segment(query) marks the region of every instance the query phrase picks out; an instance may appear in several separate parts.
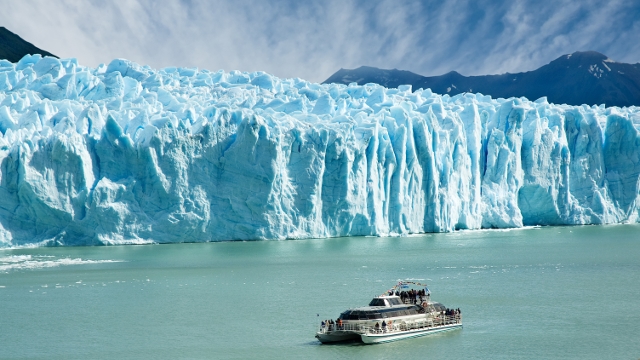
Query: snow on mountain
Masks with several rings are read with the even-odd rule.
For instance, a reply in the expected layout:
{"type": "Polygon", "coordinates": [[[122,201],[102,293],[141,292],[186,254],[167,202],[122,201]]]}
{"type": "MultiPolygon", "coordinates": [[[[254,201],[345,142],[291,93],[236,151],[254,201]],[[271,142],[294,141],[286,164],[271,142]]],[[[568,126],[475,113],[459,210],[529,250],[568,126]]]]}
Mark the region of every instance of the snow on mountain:
{"type": "Polygon", "coordinates": [[[280,79],[262,72],[248,73],[175,68],[157,70],[120,59],[94,69],[79,65],[75,59],[27,56],[15,64],[0,59],[0,243],[5,246],[38,245],[71,245],[298,238],[401,234],[487,228],[511,228],[526,225],[593,224],[639,221],[640,138],[634,123],[640,119],[638,108],[613,108],[549,104],[544,98],[533,102],[523,98],[496,99],[480,94],[440,95],[406,86],[391,90],[377,85],[317,84],[298,79],[280,79]]]}

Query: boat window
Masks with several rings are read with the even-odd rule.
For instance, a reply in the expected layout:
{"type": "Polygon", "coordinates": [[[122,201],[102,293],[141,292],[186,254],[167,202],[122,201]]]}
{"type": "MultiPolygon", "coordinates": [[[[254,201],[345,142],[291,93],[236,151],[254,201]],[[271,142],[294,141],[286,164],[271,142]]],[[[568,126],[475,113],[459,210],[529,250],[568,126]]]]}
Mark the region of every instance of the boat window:
{"type": "Polygon", "coordinates": [[[368,315],[368,319],[378,319],[382,318],[381,314],[379,313],[369,313],[368,315]]]}
{"type": "Polygon", "coordinates": [[[417,310],[414,310],[419,307],[411,305],[413,306],[389,308],[377,310],[377,311],[381,313],[382,317],[392,317],[408,315],[412,315],[417,313],[417,310]]]}
{"type": "Polygon", "coordinates": [[[342,313],[339,318],[343,320],[348,320],[349,318],[349,314],[352,312],[350,311],[346,311],[342,313]]]}
{"type": "Polygon", "coordinates": [[[358,315],[356,315],[352,313],[349,316],[348,320],[358,320],[358,315]]]}
{"type": "Polygon", "coordinates": [[[389,298],[388,301],[389,301],[391,305],[402,305],[401,299],[396,297],[392,298],[389,298]]]}
{"type": "Polygon", "coordinates": [[[384,299],[376,298],[373,298],[369,304],[369,306],[385,306],[385,304],[384,299]]]}

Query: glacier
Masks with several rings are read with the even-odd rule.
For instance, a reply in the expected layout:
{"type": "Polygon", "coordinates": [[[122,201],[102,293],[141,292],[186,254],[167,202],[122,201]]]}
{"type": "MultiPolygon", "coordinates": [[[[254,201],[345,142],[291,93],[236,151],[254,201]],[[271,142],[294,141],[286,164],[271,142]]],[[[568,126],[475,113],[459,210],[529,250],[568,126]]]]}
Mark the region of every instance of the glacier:
{"type": "Polygon", "coordinates": [[[281,79],[263,72],[217,71],[172,67],[157,70],[121,58],[95,68],[79,65],[77,60],[26,55],[17,64],[0,59],[0,243],[1,247],[157,243],[235,240],[316,238],[348,236],[382,236],[488,228],[516,228],[531,225],[607,224],[639,221],[640,167],[640,113],[637,107],[574,106],[550,104],[544,97],[533,102],[524,98],[496,99],[481,94],[439,95],[427,89],[385,88],[375,84],[358,85],[318,84],[299,79],[281,79]]]}

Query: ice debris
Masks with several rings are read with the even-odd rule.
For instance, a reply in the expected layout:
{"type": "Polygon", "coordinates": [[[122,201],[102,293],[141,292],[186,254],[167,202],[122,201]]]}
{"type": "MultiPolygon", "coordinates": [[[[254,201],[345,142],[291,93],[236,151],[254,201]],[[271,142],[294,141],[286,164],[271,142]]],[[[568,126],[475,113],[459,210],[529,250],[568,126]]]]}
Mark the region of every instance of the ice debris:
{"type": "Polygon", "coordinates": [[[637,129],[640,118],[639,108],[553,105],[543,98],[533,101],[522,98],[496,99],[480,94],[440,95],[421,89],[413,91],[409,85],[390,90],[375,84],[359,85],[316,84],[299,79],[280,79],[264,72],[212,71],[189,68],[154,69],[121,59],[93,68],[83,67],[74,59],[26,56],[16,64],[0,59],[0,245],[58,244],[69,245],[301,238],[445,232],[458,229],[509,228],[531,225],[597,224],[639,221],[640,140],[637,129]]]}

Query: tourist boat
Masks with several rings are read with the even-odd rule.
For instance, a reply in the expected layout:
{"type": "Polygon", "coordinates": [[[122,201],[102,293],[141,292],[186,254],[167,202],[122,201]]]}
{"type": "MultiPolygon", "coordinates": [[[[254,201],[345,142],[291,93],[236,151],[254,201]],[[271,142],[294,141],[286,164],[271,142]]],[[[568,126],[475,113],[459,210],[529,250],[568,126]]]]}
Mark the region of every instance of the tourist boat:
{"type": "Polygon", "coordinates": [[[460,310],[448,309],[440,303],[431,301],[427,285],[411,281],[401,281],[386,293],[372,299],[368,306],[348,310],[342,313],[337,320],[323,321],[315,336],[321,343],[332,343],[348,341],[361,341],[366,344],[384,343],[404,339],[424,336],[430,334],[462,328],[462,319],[460,310]],[[412,289],[416,286],[425,288],[418,290],[412,289]],[[411,289],[406,291],[402,289],[411,289]]]}

